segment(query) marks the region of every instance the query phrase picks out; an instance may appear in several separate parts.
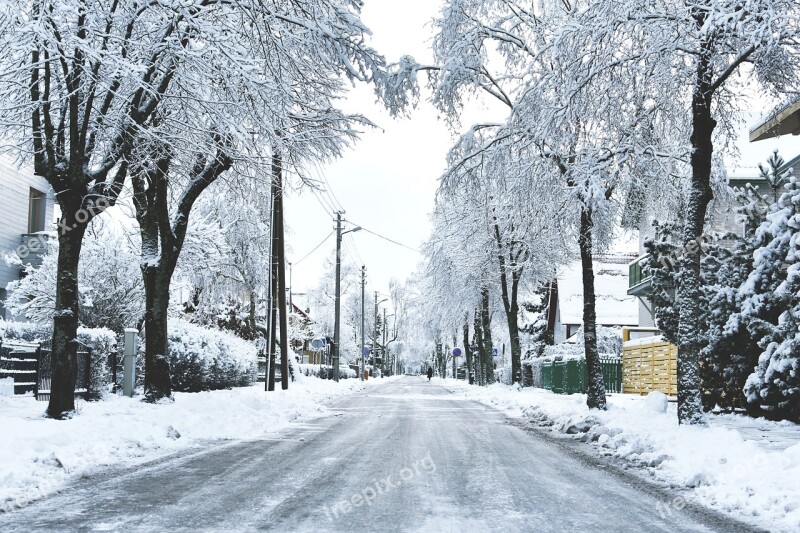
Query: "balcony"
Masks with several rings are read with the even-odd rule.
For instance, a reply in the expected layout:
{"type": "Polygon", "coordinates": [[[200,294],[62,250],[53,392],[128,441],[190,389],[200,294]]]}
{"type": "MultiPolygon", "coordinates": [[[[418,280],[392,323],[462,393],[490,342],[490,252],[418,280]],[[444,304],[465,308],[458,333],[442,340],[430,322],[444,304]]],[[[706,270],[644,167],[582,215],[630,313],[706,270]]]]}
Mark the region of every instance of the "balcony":
{"type": "Polygon", "coordinates": [[[789,134],[800,135],[800,96],[796,95],[780,106],[779,106],[763,119],[756,124],[750,131],[750,142],[753,142],[789,134]]]}
{"type": "Polygon", "coordinates": [[[627,294],[639,297],[648,295],[650,290],[652,277],[643,267],[642,264],[650,255],[644,255],[629,263],[629,287],[627,294]]]}
{"type": "Polygon", "coordinates": [[[55,234],[48,232],[27,233],[21,236],[21,245],[17,250],[24,266],[30,265],[37,269],[41,264],[44,256],[50,248],[55,239],[55,234]]]}

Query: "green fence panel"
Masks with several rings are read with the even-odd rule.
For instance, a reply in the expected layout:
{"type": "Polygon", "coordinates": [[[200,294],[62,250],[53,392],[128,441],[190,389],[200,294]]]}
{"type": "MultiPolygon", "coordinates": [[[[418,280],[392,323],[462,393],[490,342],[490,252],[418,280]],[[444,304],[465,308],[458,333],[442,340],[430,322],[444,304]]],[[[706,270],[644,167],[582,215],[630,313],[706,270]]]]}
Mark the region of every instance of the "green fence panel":
{"type": "MultiPolygon", "coordinates": [[[[576,360],[545,362],[541,363],[541,384],[542,388],[561,394],[585,393],[587,388],[588,374],[585,360],[576,360]]],[[[606,392],[619,394],[622,390],[622,363],[620,359],[614,358],[604,358],[600,360],[606,392]]]]}
{"type": "Polygon", "coordinates": [[[565,394],[565,367],[564,363],[560,361],[553,362],[552,379],[552,391],[559,394],[565,394]]]}
{"type": "Polygon", "coordinates": [[[601,359],[601,363],[606,391],[612,393],[621,393],[622,389],[622,363],[621,359],[615,358],[611,359],[606,358],[601,359]]]}
{"type": "Polygon", "coordinates": [[[580,360],[570,360],[564,362],[565,372],[565,377],[564,394],[572,394],[585,392],[586,388],[586,370],[584,361],[580,360]]]}
{"type": "Polygon", "coordinates": [[[541,368],[541,380],[542,388],[549,390],[553,390],[553,382],[552,363],[547,362],[543,362],[541,368]]]}

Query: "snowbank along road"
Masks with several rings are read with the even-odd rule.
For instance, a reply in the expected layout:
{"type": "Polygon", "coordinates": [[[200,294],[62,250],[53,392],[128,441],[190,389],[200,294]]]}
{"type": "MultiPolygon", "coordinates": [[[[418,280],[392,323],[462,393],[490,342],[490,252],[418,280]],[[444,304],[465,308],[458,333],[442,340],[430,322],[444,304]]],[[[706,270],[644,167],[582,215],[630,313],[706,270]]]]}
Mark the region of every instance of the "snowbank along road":
{"type": "Polygon", "coordinates": [[[156,462],[130,473],[108,472],[84,480],[68,490],[20,510],[0,516],[0,532],[33,530],[178,531],[595,531],[747,531],[742,526],[705,511],[669,505],[672,497],[613,469],[600,460],[577,456],[542,432],[522,429],[490,407],[459,399],[426,378],[409,376],[370,390],[338,399],[330,404],[330,416],[297,425],[268,440],[231,443],[156,462]]]}

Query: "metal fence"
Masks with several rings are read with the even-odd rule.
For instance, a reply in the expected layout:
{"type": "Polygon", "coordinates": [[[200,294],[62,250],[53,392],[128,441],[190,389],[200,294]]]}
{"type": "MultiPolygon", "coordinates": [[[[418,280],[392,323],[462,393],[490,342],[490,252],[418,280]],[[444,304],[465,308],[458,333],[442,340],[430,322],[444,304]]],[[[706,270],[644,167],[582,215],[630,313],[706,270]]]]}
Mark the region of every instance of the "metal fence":
{"type": "MultiPolygon", "coordinates": [[[[52,374],[51,362],[52,354],[49,344],[14,342],[0,340],[0,379],[11,377],[14,381],[14,394],[19,395],[33,393],[37,400],[48,402],[51,390],[52,374]]],[[[77,361],[75,391],[76,395],[87,396],[91,379],[91,367],[92,351],[90,347],[77,353],[77,361]]]]}
{"type": "MultiPolygon", "coordinates": [[[[543,361],[539,360],[523,365],[523,385],[547,389],[559,394],[573,394],[586,392],[588,378],[585,360],[561,360],[543,361]]],[[[622,361],[618,358],[601,358],[600,360],[606,392],[613,393],[622,392],[622,361]]]]}
{"type": "MultiPolygon", "coordinates": [[[[41,348],[37,368],[38,378],[35,393],[37,400],[42,401],[49,401],[50,397],[52,377],[52,368],[51,364],[52,354],[52,350],[41,348]]],[[[80,395],[84,397],[88,395],[91,378],[91,364],[92,352],[91,348],[86,348],[86,350],[77,352],[76,378],[74,391],[76,395],[80,395]]]]}
{"type": "Polygon", "coordinates": [[[38,343],[10,342],[0,340],[0,379],[13,378],[14,386],[14,394],[18,395],[34,392],[36,388],[38,359],[42,347],[38,343]]]}

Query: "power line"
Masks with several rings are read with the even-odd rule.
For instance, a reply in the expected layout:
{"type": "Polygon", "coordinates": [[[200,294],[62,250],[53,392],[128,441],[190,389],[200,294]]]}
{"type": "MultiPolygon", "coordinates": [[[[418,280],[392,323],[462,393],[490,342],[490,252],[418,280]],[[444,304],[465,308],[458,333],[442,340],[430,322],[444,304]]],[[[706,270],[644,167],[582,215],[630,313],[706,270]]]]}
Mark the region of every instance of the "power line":
{"type": "Polygon", "coordinates": [[[422,253],[418,249],[411,247],[379,234],[361,226],[362,230],[375,236],[394,244],[405,248],[418,253],[422,253]]]}
{"type": "Polygon", "coordinates": [[[336,211],[336,209],[331,210],[328,206],[326,206],[321,198],[317,193],[317,191],[313,188],[311,189],[312,193],[319,204],[325,212],[330,218],[334,218],[332,211],[336,211]]]}
{"type": "Polygon", "coordinates": [[[308,253],[299,260],[292,263],[294,265],[296,265],[306,259],[320,248],[334,233],[334,231],[333,231],[327,235],[323,240],[308,253]]]}

